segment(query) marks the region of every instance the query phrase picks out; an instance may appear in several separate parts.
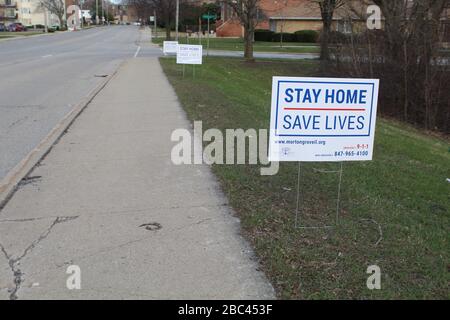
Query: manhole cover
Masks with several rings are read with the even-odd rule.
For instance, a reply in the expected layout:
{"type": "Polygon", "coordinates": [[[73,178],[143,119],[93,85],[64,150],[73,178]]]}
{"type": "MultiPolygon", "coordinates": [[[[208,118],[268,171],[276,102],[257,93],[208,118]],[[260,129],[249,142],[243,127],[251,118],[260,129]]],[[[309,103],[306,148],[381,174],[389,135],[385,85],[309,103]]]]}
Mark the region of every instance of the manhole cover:
{"type": "Polygon", "coordinates": [[[143,227],[147,230],[152,231],[156,231],[162,228],[161,224],[160,224],[156,222],[152,222],[150,223],[146,223],[139,226],[139,227],[143,227]]]}

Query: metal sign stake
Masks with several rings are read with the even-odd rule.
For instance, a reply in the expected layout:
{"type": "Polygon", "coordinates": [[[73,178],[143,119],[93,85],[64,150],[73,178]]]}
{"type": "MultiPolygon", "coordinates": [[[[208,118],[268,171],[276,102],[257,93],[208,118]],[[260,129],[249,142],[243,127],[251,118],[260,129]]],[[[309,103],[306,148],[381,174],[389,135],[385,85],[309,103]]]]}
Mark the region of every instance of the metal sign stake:
{"type": "Polygon", "coordinates": [[[301,162],[298,162],[297,185],[297,194],[296,203],[295,218],[295,222],[294,227],[300,229],[318,229],[331,228],[336,227],[339,223],[340,200],[341,194],[341,189],[343,170],[343,162],[340,162],[340,169],[338,170],[326,171],[328,170],[317,170],[318,172],[325,173],[339,173],[339,179],[337,192],[337,196],[335,218],[335,225],[333,226],[326,225],[322,226],[303,226],[299,225],[300,223],[300,212],[303,207],[303,198],[301,198],[300,177],[301,179],[301,162]]]}
{"type": "Polygon", "coordinates": [[[336,215],[336,226],[338,225],[339,221],[340,200],[341,192],[341,188],[343,169],[343,162],[341,162],[340,165],[339,175],[338,192],[337,202],[336,215]]]}
{"type": "Polygon", "coordinates": [[[295,221],[295,228],[299,227],[298,226],[299,209],[300,195],[300,180],[301,166],[301,162],[298,162],[298,166],[297,183],[297,198],[296,202],[295,221]]]}

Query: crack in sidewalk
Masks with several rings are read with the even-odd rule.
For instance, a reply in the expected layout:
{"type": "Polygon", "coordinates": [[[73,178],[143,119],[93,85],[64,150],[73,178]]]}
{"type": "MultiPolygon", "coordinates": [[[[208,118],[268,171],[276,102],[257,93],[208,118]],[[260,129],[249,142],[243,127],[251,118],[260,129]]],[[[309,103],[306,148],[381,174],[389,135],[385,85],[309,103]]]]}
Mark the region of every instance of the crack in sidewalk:
{"type": "Polygon", "coordinates": [[[18,298],[17,293],[23,281],[24,274],[18,266],[21,260],[37,246],[40,242],[48,237],[52,230],[55,225],[76,219],[79,216],[63,216],[61,217],[57,217],[47,229],[34,241],[30,244],[18,258],[14,258],[10,255],[9,255],[4,246],[0,242],[0,249],[7,260],[10,268],[13,274],[14,286],[15,286],[10,292],[10,300],[17,300],[18,298]]]}

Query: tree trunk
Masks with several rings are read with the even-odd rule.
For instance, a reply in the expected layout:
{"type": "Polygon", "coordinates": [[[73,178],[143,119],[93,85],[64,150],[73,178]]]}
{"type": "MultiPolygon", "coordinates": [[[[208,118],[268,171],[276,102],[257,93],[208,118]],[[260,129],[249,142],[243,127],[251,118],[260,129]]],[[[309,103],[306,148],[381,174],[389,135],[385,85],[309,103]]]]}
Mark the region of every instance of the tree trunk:
{"type": "Polygon", "coordinates": [[[166,12],[165,17],[165,26],[166,36],[166,40],[170,41],[171,39],[171,21],[170,12],[166,12]]]}
{"type": "Polygon", "coordinates": [[[283,46],[283,35],[284,29],[283,31],[284,27],[284,23],[283,21],[281,26],[280,30],[281,28],[280,32],[281,30],[280,35],[280,48],[284,47],[283,46]]]}
{"type": "Polygon", "coordinates": [[[167,22],[165,27],[166,35],[166,40],[170,41],[171,39],[171,31],[170,24],[167,24],[167,22]]]}
{"type": "Polygon", "coordinates": [[[58,14],[58,18],[60,22],[60,30],[65,30],[64,16],[63,12],[62,14],[58,14]]]}
{"type": "Polygon", "coordinates": [[[328,17],[324,17],[323,20],[323,28],[321,38],[321,46],[320,59],[324,61],[326,61],[330,60],[329,43],[329,36],[331,29],[331,19],[328,17]]]}
{"type": "Polygon", "coordinates": [[[253,32],[248,27],[244,27],[244,40],[245,44],[244,57],[246,61],[250,62],[254,62],[253,47],[253,32]]]}

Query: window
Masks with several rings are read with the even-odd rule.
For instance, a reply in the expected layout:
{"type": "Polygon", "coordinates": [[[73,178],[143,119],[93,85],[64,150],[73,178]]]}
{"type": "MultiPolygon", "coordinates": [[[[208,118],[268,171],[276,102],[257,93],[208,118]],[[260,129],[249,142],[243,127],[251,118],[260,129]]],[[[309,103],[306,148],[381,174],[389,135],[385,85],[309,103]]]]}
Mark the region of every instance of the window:
{"type": "Polygon", "coordinates": [[[346,20],[339,20],[337,24],[337,31],[344,33],[352,33],[352,21],[350,20],[344,19],[346,20]]]}
{"type": "Polygon", "coordinates": [[[15,9],[12,9],[8,8],[6,9],[5,10],[5,16],[8,17],[15,17],[15,9]]]}
{"type": "Polygon", "coordinates": [[[276,21],[274,20],[270,20],[269,27],[270,31],[276,32],[276,21]]]}

